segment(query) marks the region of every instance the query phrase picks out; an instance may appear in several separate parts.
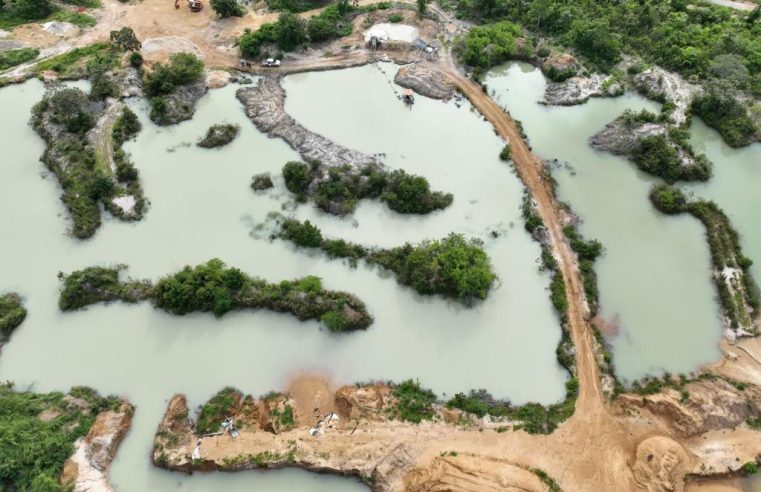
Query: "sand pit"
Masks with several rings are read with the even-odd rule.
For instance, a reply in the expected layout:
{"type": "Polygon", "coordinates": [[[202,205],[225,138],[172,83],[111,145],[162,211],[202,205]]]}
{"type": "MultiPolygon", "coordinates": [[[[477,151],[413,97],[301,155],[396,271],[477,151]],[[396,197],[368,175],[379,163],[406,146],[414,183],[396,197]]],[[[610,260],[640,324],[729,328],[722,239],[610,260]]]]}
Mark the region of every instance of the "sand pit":
{"type": "Polygon", "coordinates": [[[419,37],[419,30],[415,27],[403,24],[380,23],[374,25],[365,32],[365,41],[369,42],[371,37],[375,36],[381,40],[389,40],[406,42],[411,43],[419,37]]]}

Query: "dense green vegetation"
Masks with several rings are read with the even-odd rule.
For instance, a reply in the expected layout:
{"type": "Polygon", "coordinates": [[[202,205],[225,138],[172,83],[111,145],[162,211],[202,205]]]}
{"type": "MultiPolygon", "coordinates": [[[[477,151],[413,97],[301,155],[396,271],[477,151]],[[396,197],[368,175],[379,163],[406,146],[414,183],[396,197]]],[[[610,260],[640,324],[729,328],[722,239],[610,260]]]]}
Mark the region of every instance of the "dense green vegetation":
{"type": "Polygon", "coordinates": [[[173,314],[182,315],[193,312],[213,312],[217,317],[236,309],[265,309],[292,314],[302,321],[310,319],[321,320],[330,330],[339,332],[367,328],[373,321],[362,301],[347,292],[323,290],[320,278],[311,276],[300,279],[272,284],[258,278],[248,276],[236,268],[228,268],[221,260],[213,259],[206,263],[193,267],[188,266],[176,273],[162,278],[154,285],[146,281],[118,281],[119,267],[113,268],[93,267],[66,275],[59,303],[62,310],[76,309],[93,303],[120,300],[127,302],[151,300],[156,307],[173,314]]]}
{"type": "MultiPolygon", "coordinates": [[[[73,234],[79,238],[87,238],[93,235],[101,223],[100,204],[113,215],[123,220],[140,220],[146,205],[136,171],[121,148],[121,143],[140,129],[135,114],[126,108],[114,126],[113,157],[116,169],[115,174],[108,162],[111,156],[105,154],[106,147],[93,142],[86,136],[106,108],[103,104],[93,105],[90,100],[99,101],[120,95],[112,71],[122,53],[106,46],[84,48],[81,55],[70,51],[67,63],[75,63],[88,58],[85,69],[91,84],[91,93],[87,95],[79,89],[62,86],[52,86],[32,111],[32,123],[35,129],[47,142],[46,150],[41,159],[56,176],[63,190],[62,199],[70,213],[73,221],[73,234]],[[129,209],[119,207],[114,199],[130,195],[135,199],[134,206],[129,209]]],[[[68,71],[67,67],[61,67],[61,71],[68,71]]]]}
{"type": "Polygon", "coordinates": [[[13,332],[24,320],[27,314],[26,310],[23,306],[20,296],[14,293],[8,293],[0,296],[0,344],[8,340],[13,332]]]}
{"type": "Polygon", "coordinates": [[[9,50],[0,53],[0,71],[4,70],[35,59],[39,54],[39,50],[36,48],[22,48],[20,49],[9,50]]]}
{"type": "Polygon", "coordinates": [[[151,109],[150,116],[152,120],[158,124],[165,125],[173,122],[170,116],[170,97],[177,88],[198,81],[203,72],[203,62],[192,53],[176,53],[171,55],[169,64],[156,63],[151,71],[146,75],[143,86],[143,91],[149,98],[151,109]]]}
{"type": "Polygon", "coordinates": [[[80,239],[90,237],[100,225],[101,218],[98,202],[109,199],[113,192],[112,180],[105,170],[97,167],[93,149],[86,140],[85,134],[94,126],[96,115],[91,109],[87,95],[77,88],[55,88],[47,91],[42,101],[33,108],[32,123],[36,130],[49,143],[41,159],[52,172],[56,174],[63,190],[62,199],[71,214],[74,223],[73,234],[80,239]]]}
{"type": "Polygon", "coordinates": [[[464,303],[470,303],[476,299],[485,299],[497,276],[493,271],[489,257],[482,248],[482,242],[476,239],[467,240],[460,234],[451,233],[448,237],[438,240],[427,240],[415,246],[408,243],[403,246],[387,250],[372,251],[368,260],[396,273],[398,282],[413,287],[419,294],[441,294],[458,300],[464,303]]]}
{"type": "Polygon", "coordinates": [[[566,397],[562,402],[547,406],[536,403],[528,403],[514,408],[508,400],[496,400],[485,390],[472,391],[468,394],[458,393],[445,404],[449,408],[456,408],[480,417],[488,414],[494,417],[516,422],[515,430],[522,429],[531,434],[548,434],[553,432],[557,426],[571,416],[574,412],[579,383],[575,377],[566,382],[566,397]]]}
{"type": "Polygon", "coordinates": [[[302,162],[290,161],[283,168],[283,175],[287,189],[298,196],[301,201],[305,200],[308,195],[312,195],[317,206],[327,212],[338,215],[342,215],[353,212],[360,199],[378,199],[384,202],[394,211],[405,214],[425,214],[448,207],[453,199],[452,195],[439,192],[431,192],[429,182],[423,177],[408,174],[402,170],[387,171],[377,166],[367,166],[358,171],[349,165],[341,167],[326,168],[316,161],[308,164],[302,162]]]}
{"type": "Polygon", "coordinates": [[[241,17],[245,14],[245,10],[243,6],[239,4],[237,0],[210,0],[210,5],[217,15],[222,18],[234,16],[237,17],[241,17]]]}
{"type": "MultiPolygon", "coordinates": [[[[242,55],[247,58],[256,58],[262,55],[262,48],[266,45],[276,45],[280,51],[291,51],[309,42],[320,42],[346,36],[352,33],[350,14],[354,12],[354,8],[346,4],[342,7],[340,3],[327,6],[320,13],[305,20],[289,11],[281,13],[277,22],[265,24],[255,31],[247,30],[237,39],[242,55]]],[[[270,53],[264,53],[265,57],[270,56],[270,53]]]]}
{"type": "Polygon", "coordinates": [[[10,29],[18,25],[37,20],[43,19],[53,13],[56,9],[50,0],[4,0],[0,2],[0,29],[10,29]]]}
{"type": "Polygon", "coordinates": [[[229,124],[215,124],[208,129],[206,135],[196,144],[200,147],[207,148],[214,148],[224,146],[230,143],[238,136],[240,129],[239,125],[229,124]]]}
{"type": "Polygon", "coordinates": [[[503,21],[492,24],[471,28],[466,35],[458,40],[456,46],[456,52],[468,65],[481,68],[488,68],[513,58],[518,52],[516,38],[523,36],[523,29],[518,25],[508,21],[503,21]]]}
{"type": "Polygon", "coordinates": [[[121,282],[119,278],[119,272],[124,269],[123,265],[114,267],[90,267],[83,270],[75,271],[68,275],[58,274],[63,281],[63,285],[59,298],[59,306],[61,310],[66,311],[78,309],[99,302],[109,302],[117,300],[133,303],[148,298],[151,288],[148,282],[133,281],[121,282]]]}
{"type": "Polygon", "coordinates": [[[711,65],[722,61],[721,55],[735,55],[747,70],[750,78],[757,82],[761,67],[761,22],[747,22],[748,15],[725,8],[704,4],[698,5],[682,0],[655,1],[651,0],[624,0],[617,2],[600,2],[593,0],[582,0],[570,3],[564,0],[458,0],[456,6],[458,15],[484,22],[491,22],[506,19],[521,24],[534,31],[555,37],[562,45],[571,46],[595,64],[609,65],[617,60],[624,51],[636,54],[649,61],[681,73],[686,76],[694,75],[702,79],[719,76],[721,72],[711,71],[711,65]]]}
{"type": "Polygon", "coordinates": [[[202,406],[196,424],[196,431],[200,435],[216,432],[220,430],[220,426],[224,419],[230,415],[231,411],[238,403],[242,398],[242,393],[236,389],[231,387],[226,387],[216,394],[202,406]]]}
{"type": "MultiPolygon", "coordinates": [[[[711,177],[711,164],[703,154],[695,157],[695,165],[683,165],[679,152],[666,135],[657,135],[643,138],[639,140],[632,154],[632,161],[643,171],[662,178],[669,182],[680,180],[695,180],[706,181],[711,177]]],[[[691,154],[690,150],[686,150],[687,154],[691,154]]]]}
{"type": "MultiPolygon", "coordinates": [[[[726,83],[711,84],[706,93],[698,96],[693,100],[692,107],[693,113],[701,118],[707,125],[716,128],[726,142],[730,145],[736,147],[747,145],[756,139],[761,130],[754,124],[744,106],[726,83]]],[[[759,63],[761,66],[761,54],[759,54],[759,63]]],[[[759,87],[759,93],[761,93],[761,87],[759,87]]],[[[761,79],[758,84],[761,86],[761,79]]]]}
{"type": "Polygon", "coordinates": [[[347,258],[353,266],[360,258],[394,272],[399,283],[414,288],[419,294],[428,295],[438,294],[455,299],[467,305],[478,299],[485,299],[497,277],[492,268],[490,259],[484,250],[481,242],[475,239],[467,240],[462,235],[453,233],[440,240],[427,240],[415,245],[407,243],[403,246],[389,249],[367,248],[341,240],[324,239],[319,229],[308,221],[302,223],[293,219],[284,219],[276,236],[294,243],[298,246],[321,249],[332,258],[347,258]]]}
{"type": "Polygon", "coordinates": [[[38,394],[27,391],[16,392],[10,383],[0,385],[0,489],[9,491],[62,492],[67,489],[58,483],[65,460],[74,453],[74,442],[88,432],[99,412],[118,407],[120,401],[114,397],[104,398],[88,388],[73,388],[70,393],[72,397],[83,400],[84,405],[75,400],[67,400],[64,394],[58,392],[38,394]],[[44,412],[48,412],[50,419],[38,418],[44,412]]]}
{"type": "Polygon", "coordinates": [[[256,175],[252,177],[251,188],[256,191],[260,191],[272,188],[274,184],[271,177],[269,173],[262,173],[256,175]]]}
{"type": "Polygon", "coordinates": [[[739,241],[739,236],[732,226],[728,218],[714,202],[702,200],[689,201],[679,189],[666,185],[657,185],[651,190],[650,198],[654,206],[663,213],[672,214],[689,213],[702,222],[705,227],[714,270],[713,276],[723,310],[733,328],[741,327],[753,331],[753,320],[757,314],[761,303],[761,296],[757,285],[751,274],[750,268],[752,261],[744,256],[739,241]]]}
{"type": "Polygon", "coordinates": [[[397,401],[393,408],[392,417],[415,423],[419,423],[423,420],[429,420],[433,418],[434,414],[433,404],[436,402],[436,396],[432,391],[421,387],[418,381],[413,381],[411,379],[393,386],[393,394],[397,401]]]}

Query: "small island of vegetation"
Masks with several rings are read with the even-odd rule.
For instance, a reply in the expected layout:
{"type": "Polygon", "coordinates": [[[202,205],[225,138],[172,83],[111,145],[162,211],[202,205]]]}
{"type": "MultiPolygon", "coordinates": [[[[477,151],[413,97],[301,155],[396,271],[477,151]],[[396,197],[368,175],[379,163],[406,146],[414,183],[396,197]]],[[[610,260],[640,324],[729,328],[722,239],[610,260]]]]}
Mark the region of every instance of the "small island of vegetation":
{"type": "Polygon", "coordinates": [[[453,233],[445,238],[437,240],[427,240],[415,245],[408,243],[400,247],[388,249],[368,248],[339,239],[324,239],[320,230],[308,221],[303,222],[293,219],[283,219],[275,236],[290,241],[299,246],[310,248],[319,248],[332,258],[346,258],[354,266],[360,259],[393,272],[400,284],[412,287],[417,293],[425,295],[440,295],[451,298],[470,306],[477,299],[485,300],[497,277],[493,270],[489,257],[483,249],[481,241],[474,239],[469,240],[460,234],[453,233]]]}
{"type": "Polygon", "coordinates": [[[27,312],[22,303],[21,297],[15,293],[8,293],[0,296],[0,347],[7,342],[14,331],[26,318],[27,312]]]}
{"type": "Polygon", "coordinates": [[[206,134],[202,139],[198,141],[197,146],[204,148],[215,148],[224,146],[230,143],[238,136],[240,129],[239,125],[227,124],[215,124],[208,129],[206,134]]]}
{"type": "Polygon", "coordinates": [[[211,312],[219,318],[231,310],[250,309],[266,309],[277,312],[291,313],[300,320],[320,320],[332,331],[340,332],[367,328],[373,320],[362,301],[349,293],[323,289],[320,278],[311,276],[275,284],[245,274],[237,268],[228,268],[220,259],[212,259],[206,263],[193,267],[187,266],[181,271],[163,278],[154,284],[148,281],[120,280],[119,273],[124,267],[92,267],[63,276],[63,286],[59,301],[60,308],[65,311],[77,309],[94,303],[120,300],[126,302],[151,301],[156,307],[173,314],[182,315],[193,312],[211,312]]]}
{"type": "Polygon", "coordinates": [[[403,214],[427,214],[447,207],[454,201],[451,194],[431,191],[429,183],[424,177],[408,174],[402,170],[387,171],[378,166],[368,165],[358,172],[350,165],[329,168],[316,161],[309,163],[291,161],[283,167],[283,175],[287,189],[298,196],[299,200],[304,201],[307,196],[311,196],[319,208],[331,214],[344,215],[354,211],[359,200],[364,199],[378,199],[386,203],[390,209],[403,214]]]}

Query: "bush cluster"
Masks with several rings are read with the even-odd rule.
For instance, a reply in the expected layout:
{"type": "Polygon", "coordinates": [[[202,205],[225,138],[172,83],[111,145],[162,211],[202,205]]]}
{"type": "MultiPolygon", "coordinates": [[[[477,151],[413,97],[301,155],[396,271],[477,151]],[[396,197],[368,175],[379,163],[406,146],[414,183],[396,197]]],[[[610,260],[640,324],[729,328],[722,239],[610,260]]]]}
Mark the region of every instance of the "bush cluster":
{"type": "Polygon", "coordinates": [[[502,21],[492,24],[471,28],[465,36],[457,40],[456,50],[460,57],[470,66],[481,68],[488,68],[511,59],[518,53],[516,38],[523,36],[523,29],[515,23],[507,21],[502,21]]]}
{"type": "Polygon", "coordinates": [[[709,126],[715,128],[729,145],[736,147],[747,145],[755,139],[761,131],[752,121],[747,111],[733,90],[725,84],[713,84],[706,93],[698,96],[692,101],[692,112],[698,116],[709,126]]]}
{"type": "Polygon", "coordinates": [[[136,302],[148,297],[150,290],[150,285],[144,282],[120,282],[119,273],[123,267],[90,267],[77,271],[65,276],[59,274],[63,280],[63,285],[59,297],[59,306],[61,310],[66,311],[78,309],[95,303],[119,300],[126,302],[136,302]]]}
{"type": "Polygon", "coordinates": [[[230,143],[238,136],[240,129],[239,125],[229,124],[215,124],[208,129],[206,135],[196,144],[200,147],[205,148],[214,148],[224,146],[230,143]]]}
{"type": "Polygon", "coordinates": [[[143,89],[146,95],[150,97],[155,97],[170,94],[176,86],[185,85],[198,80],[203,72],[203,62],[193,54],[180,52],[171,55],[169,64],[156,63],[151,72],[148,73],[145,79],[143,89]]]}
{"type": "Polygon", "coordinates": [[[20,296],[13,293],[9,293],[0,296],[0,343],[7,340],[13,332],[25,319],[27,312],[22,303],[20,296]]]}
{"type": "MultiPolygon", "coordinates": [[[[632,152],[632,161],[643,171],[662,178],[669,182],[680,180],[693,180],[706,181],[711,177],[711,164],[704,155],[694,157],[695,165],[683,165],[679,152],[675,146],[666,135],[656,135],[640,139],[632,152]]],[[[686,148],[685,153],[691,154],[690,148],[686,148]]]]}
{"type": "Polygon", "coordinates": [[[319,42],[346,36],[352,33],[352,26],[347,14],[353,9],[347,5],[344,9],[338,4],[334,4],[325,8],[318,14],[311,17],[307,22],[287,9],[280,15],[277,22],[264,24],[256,31],[246,30],[238,39],[238,43],[242,56],[249,58],[258,58],[262,53],[262,46],[269,44],[276,45],[281,51],[291,51],[309,42],[319,42]]]}
{"type": "Polygon", "coordinates": [[[347,258],[353,266],[360,258],[394,272],[400,284],[410,286],[423,295],[442,295],[469,304],[478,299],[485,299],[497,276],[493,271],[489,257],[483,249],[481,241],[475,239],[467,240],[462,235],[453,233],[443,239],[432,241],[428,240],[415,245],[408,243],[401,247],[389,249],[370,249],[338,239],[325,239],[318,228],[308,221],[303,222],[293,219],[284,219],[276,235],[299,246],[320,249],[325,252],[332,258],[347,258]]]}
{"type": "Polygon", "coordinates": [[[414,246],[408,243],[400,247],[372,252],[368,260],[396,273],[398,283],[411,286],[419,293],[426,295],[439,294],[456,299],[467,304],[477,299],[485,299],[497,277],[492,268],[490,259],[482,247],[482,242],[476,239],[467,240],[461,234],[451,233],[448,237],[438,240],[428,240],[414,246]]]}
{"type": "Polygon", "coordinates": [[[237,0],[210,0],[210,4],[212,8],[219,17],[224,18],[233,16],[236,17],[241,17],[245,14],[245,10],[243,6],[239,4],[237,0]]]}
{"type": "Polygon", "coordinates": [[[514,429],[522,429],[531,434],[550,434],[556,429],[558,425],[570,417],[574,413],[579,384],[577,378],[571,378],[566,384],[566,397],[562,402],[547,406],[536,403],[529,403],[515,407],[507,400],[497,400],[485,390],[472,391],[468,394],[459,393],[445,403],[448,408],[456,408],[475,415],[480,418],[486,415],[518,422],[514,429]]]}
{"type": "Polygon", "coordinates": [[[325,170],[319,162],[314,161],[310,164],[299,162],[287,162],[283,169],[283,175],[287,189],[303,200],[309,195],[313,195],[316,205],[325,211],[333,214],[342,215],[353,212],[360,199],[378,199],[385,202],[394,211],[405,214],[426,214],[436,210],[445,208],[450,205],[453,199],[452,195],[439,192],[431,192],[429,182],[423,177],[408,174],[402,170],[386,171],[376,166],[367,166],[358,172],[349,165],[327,169],[327,179],[325,179],[325,170]]]}

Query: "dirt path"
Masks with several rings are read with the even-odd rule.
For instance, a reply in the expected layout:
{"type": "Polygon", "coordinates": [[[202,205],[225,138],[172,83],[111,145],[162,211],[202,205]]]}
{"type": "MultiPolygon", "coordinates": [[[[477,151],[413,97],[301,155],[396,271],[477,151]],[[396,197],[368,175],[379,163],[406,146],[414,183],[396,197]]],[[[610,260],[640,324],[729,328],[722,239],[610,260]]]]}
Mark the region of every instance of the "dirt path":
{"type": "Polygon", "coordinates": [[[751,2],[747,2],[732,0],[706,0],[707,2],[712,4],[744,11],[751,11],[758,7],[758,5],[751,2]]]}
{"type": "Polygon", "coordinates": [[[536,202],[538,211],[550,235],[553,251],[564,278],[568,301],[568,316],[570,329],[576,350],[576,361],[580,386],[580,391],[576,409],[577,413],[596,413],[602,410],[603,399],[598,368],[596,363],[592,331],[586,315],[586,304],[584,298],[581,277],[576,258],[567,241],[563,232],[557,205],[550,183],[542,177],[542,162],[529,149],[513,121],[502,108],[483,91],[480,86],[464,76],[450,63],[445,72],[476,109],[493,125],[498,134],[510,144],[513,162],[520,177],[536,202]]]}

